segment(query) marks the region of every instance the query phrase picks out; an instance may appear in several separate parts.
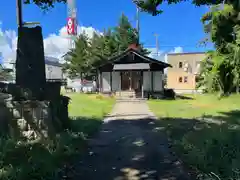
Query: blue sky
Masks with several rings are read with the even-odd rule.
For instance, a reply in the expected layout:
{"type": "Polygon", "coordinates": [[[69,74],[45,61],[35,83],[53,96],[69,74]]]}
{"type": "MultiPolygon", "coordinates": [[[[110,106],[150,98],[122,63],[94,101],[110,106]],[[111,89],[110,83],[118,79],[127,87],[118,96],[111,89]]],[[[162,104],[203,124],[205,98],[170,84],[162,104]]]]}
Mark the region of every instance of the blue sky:
{"type": "MultiPolygon", "coordinates": [[[[155,44],[155,40],[154,33],[159,34],[159,43],[160,51],[168,52],[173,51],[176,47],[181,49],[185,52],[194,51],[203,51],[212,47],[211,46],[204,48],[197,48],[198,42],[206,36],[203,31],[203,27],[200,21],[201,16],[208,10],[207,7],[195,7],[187,2],[171,6],[164,4],[161,6],[164,11],[164,13],[156,17],[152,17],[151,15],[144,13],[140,14],[140,29],[141,41],[146,45],[144,46],[154,48],[155,44]]],[[[116,25],[119,17],[123,13],[128,16],[131,22],[135,25],[135,20],[136,8],[131,0],[120,0],[116,1],[110,0],[102,0],[100,4],[95,1],[76,0],[77,2],[79,26],[91,27],[99,31],[103,31],[103,29],[116,25]]],[[[25,21],[36,21],[40,22],[43,28],[44,37],[48,38],[50,34],[58,36],[60,29],[64,27],[66,23],[67,13],[67,8],[65,4],[59,4],[48,12],[44,13],[37,7],[33,5],[24,6],[23,12],[25,21]]],[[[14,31],[16,31],[16,14],[15,1],[3,1],[0,7],[0,22],[2,23],[0,27],[3,34],[10,31],[11,36],[10,41],[14,36],[14,31]]],[[[54,44],[54,39],[50,42],[54,44]]]]}

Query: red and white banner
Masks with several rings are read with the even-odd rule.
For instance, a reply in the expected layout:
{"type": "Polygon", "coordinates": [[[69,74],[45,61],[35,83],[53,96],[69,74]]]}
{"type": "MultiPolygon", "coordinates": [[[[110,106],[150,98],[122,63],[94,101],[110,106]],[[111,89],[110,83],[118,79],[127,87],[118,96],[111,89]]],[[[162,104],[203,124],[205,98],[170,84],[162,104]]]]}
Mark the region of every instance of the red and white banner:
{"type": "Polygon", "coordinates": [[[76,34],[75,27],[76,29],[75,24],[75,19],[70,17],[67,19],[67,31],[68,35],[75,35],[76,34]]]}

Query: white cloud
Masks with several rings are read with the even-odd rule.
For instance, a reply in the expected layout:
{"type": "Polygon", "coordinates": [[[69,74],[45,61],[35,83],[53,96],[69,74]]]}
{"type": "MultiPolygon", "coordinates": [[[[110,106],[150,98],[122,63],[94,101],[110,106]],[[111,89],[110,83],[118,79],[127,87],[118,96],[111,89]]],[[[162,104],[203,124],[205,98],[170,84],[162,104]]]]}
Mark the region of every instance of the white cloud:
{"type": "Polygon", "coordinates": [[[158,50],[158,54],[157,51],[157,49],[155,48],[147,48],[150,52],[150,54],[148,56],[152,58],[154,58],[158,60],[160,60],[166,62],[167,62],[167,54],[170,53],[181,53],[183,52],[183,48],[179,46],[178,47],[174,47],[174,49],[169,51],[168,53],[168,51],[164,51],[158,50]]]}
{"type": "Polygon", "coordinates": [[[168,53],[183,53],[183,48],[179,46],[177,47],[175,47],[174,50],[173,50],[168,53]]]}
{"type": "Polygon", "coordinates": [[[162,56],[164,52],[162,51],[160,51],[155,48],[147,48],[150,52],[150,54],[148,56],[152,58],[156,58],[157,59],[162,56]]]}
{"type": "MultiPolygon", "coordinates": [[[[69,38],[66,27],[62,27],[59,31],[59,33],[57,34],[50,34],[45,40],[44,38],[44,43],[45,55],[51,56],[58,57],[58,58],[65,54],[69,49],[70,47],[69,38]]],[[[100,34],[102,33],[92,27],[90,27],[78,26],[78,34],[80,34],[85,33],[90,39],[92,38],[94,33],[100,34]]]]}
{"type": "MultiPolygon", "coordinates": [[[[59,31],[58,34],[49,34],[44,40],[44,51],[46,56],[52,56],[61,59],[62,55],[63,55],[68,51],[70,47],[69,38],[66,27],[62,27],[59,31]]],[[[3,31],[1,27],[1,21],[0,24],[0,54],[2,54],[3,62],[2,62],[4,66],[10,67],[9,62],[15,62],[16,56],[17,39],[17,35],[16,31],[10,30],[3,31]]],[[[102,33],[92,27],[90,27],[78,26],[78,34],[84,33],[90,38],[92,38],[93,34],[96,33],[100,34],[102,33]]]]}

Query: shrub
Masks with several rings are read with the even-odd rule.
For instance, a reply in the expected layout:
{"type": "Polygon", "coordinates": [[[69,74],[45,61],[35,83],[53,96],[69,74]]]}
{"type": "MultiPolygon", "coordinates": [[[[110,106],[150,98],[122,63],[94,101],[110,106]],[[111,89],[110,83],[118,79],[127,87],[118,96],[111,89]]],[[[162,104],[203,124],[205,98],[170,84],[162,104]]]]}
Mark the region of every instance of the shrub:
{"type": "Polygon", "coordinates": [[[27,142],[21,142],[14,140],[10,138],[0,138],[0,180],[9,180],[13,179],[22,180],[31,179],[40,180],[45,179],[43,180],[61,179],[66,173],[64,169],[66,164],[73,162],[76,157],[80,153],[84,146],[85,142],[82,133],[74,132],[69,130],[64,132],[57,134],[55,139],[29,143],[27,142]]]}
{"type": "Polygon", "coordinates": [[[176,94],[175,93],[173,89],[164,89],[164,94],[165,98],[171,99],[175,99],[176,94]]]}

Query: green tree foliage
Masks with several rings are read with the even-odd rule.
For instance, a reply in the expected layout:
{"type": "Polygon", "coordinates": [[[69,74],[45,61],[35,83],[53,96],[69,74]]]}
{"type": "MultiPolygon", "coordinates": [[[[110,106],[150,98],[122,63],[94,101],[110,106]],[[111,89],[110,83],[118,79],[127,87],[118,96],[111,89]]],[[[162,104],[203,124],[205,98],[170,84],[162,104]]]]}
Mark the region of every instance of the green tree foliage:
{"type": "Polygon", "coordinates": [[[137,44],[138,42],[138,37],[136,29],[132,27],[132,26],[127,17],[123,14],[119,20],[118,25],[119,26],[115,27],[115,38],[119,45],[119,50],[122,51],[126,50],[126,48],[130,45],[128,44],[133,44],[133,43],[137,44]]]}
{"type": "MultiPolygon", "coordinates": [[[[131,0],[139,6],[142,10],[152,14],[154,16],[163,12],[159,7],[164,3],[166,2],[169,4],[174,4],[182,2],[184,2],[187,0],[131,0]]],[[[50,7],[55,7],[53,6],[57,3],[65,3],[68,1],[66,0],[23,0],[25,4],[35,4],[41,8],[42,9],[47,9],[50,7]]],[[[188,0],[193,3],[192,4],[197,6],[206,5],[215,5],[224,2],[224,0],[188,0]]],[[[228,0],[228,2],[236,2],[237,4],[238,0],[228,0]]],[[[114,4],[113,5],[114,7],[114,4]]]]}
{"type": "Polygon", "coordinates": [[[50,8],[55,7],[53,6],[57,3],[66,3],[67,0],[23,0],[24,4],[35,4],[41,8],[42,9],[48,9],[50,6],[50,8]]]}
{"type": "MultiPolygon", "coordinates": [[[[158,10],[159,6],[163,3],[166,2],[169,4],[174,4],[186,1],[187,0],[131,0],[135,3],[143,10],[148,12],[154,15],[156,15],[162,12],[161,10],[158,10]]],[[[39,6],[40,8],[45,9],[50,7],[54,7],[55,3],[65,3],[68,1],[66,0],[23,0],[25,4],[31,4],[33,3],[39,6]]],[[[225,0],[188,0],[192,2],[192,4],[199,6],[202,5],[210,5],[219,4],[223,2],[225,0]]],[[[231,2],[236,1],[237,3],[237,0],[228,0],[231,2]]],[[[114,7],[114,4],[113,5],[114,7]]]]}
{"type": "MultiPolygon", "coordinates": [[[[112,35],[116,36],[113,38],[117,41],[118,45],[118,51],[121,52],[125,51],[131,43],[132,44],[138,44],[138,33],[136,29],[132,27],[132,26],[127,17],[123,14],[122,15],[119,20],[118,25],[118,26],[114,28],[114,32],[116,32],[112,35]]],[[[140,48],[140,52],[141,52],[144,54],[149,54],[149,52],[145,49],[144,49],[142,44],[139,44],[140,48]]]]}
{"type": "MultiPolygon", "coordinates": [[[[169,5],[174,4],[180,3],[183,2],[187,1],[185,0],[133,0],[133,2],[137,4],[141,9],[141,10],[149,13],[155,16],[162,13],[163,12],[160,8],[162,4],[167,2],[169,5]]],[[[188,0],[193,3],[192,4],[196,6],[207,5],[214,5],[219,4],[225,1],[223,0],[188,0]]],[[[238,1],[236,0],[228,0],[231,1],[238,1]]]]}
{"type": "MultiPolygon", "coordinates": [[[[65,57],[66,57],[65,70],[68,71],[69,75],[74,76],[79,76],[83,73],[87,76],[93,73],[96,68],[97,67],[105,62],[110,58],[124,51],[128,48],[130,44],[134,44],[138,42],[138,39],[136,29],[132,27],[132,26],[128,19],[125,15],[121,15],[118,26],[105,30],[103,34],[94,34],[92,39],[88,39],[85,34],[81,34],[76,41],[75,48],[70,50],[65,57]]],[[[140,51],[144,54],[150,53],[140,45],[140,51]]]]}
{"type": "Polygon", "coordinates": [[[240,70],[239,66],[240,58],[239,54],[240,42],[239,14],[239,10],[238,5],[234,2],[226,2],[226,4],[220,4],[212,6],[209,12],[206,13],[202,18],[204,29],[208,37],[208,40],[214,43],[216,49],[214,52],[208,53],[207,59],[202,64],[202,71],[200,75],[200,84],[205,86],[208,91],[216,90],[220,90],[221,94],[228,94],[234,91],[239,92],[240,74],[240,70]],[[209,66],[209,61],[211,61],[211,66],[209,66]]]}
{"type": "Polygon", "coordinates": [[[89,71],[90,67],[91,69],[89,58],[90,55],[89,52],[90,47],[89,40],[85,33],[82,33],[75,42],[75,48],[70,49],[68,53],[65,56],[65,60],[66,62],[64,66],[64,70],[68,73],[70,77],[76,77],[76,76],[80,77],[82,74],[83,73],[89,71]]]}

